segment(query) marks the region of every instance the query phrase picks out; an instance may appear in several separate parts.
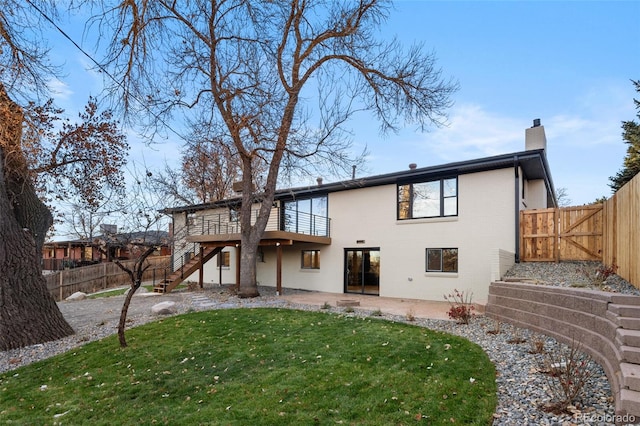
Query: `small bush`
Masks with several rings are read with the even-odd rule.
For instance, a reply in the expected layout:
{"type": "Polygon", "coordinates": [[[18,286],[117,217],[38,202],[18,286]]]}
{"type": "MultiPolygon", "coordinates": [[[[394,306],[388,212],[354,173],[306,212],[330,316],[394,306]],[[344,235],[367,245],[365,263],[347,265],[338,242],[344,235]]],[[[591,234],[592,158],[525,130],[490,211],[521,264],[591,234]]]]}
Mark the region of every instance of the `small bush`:
{"type": "Polygon", "coordinates": [[[453,293],[443,297],[449,302],[450,306],[448,313],[449,318],[456,321],[459,324],[468,324],[474,313],[475,307],[472,302],[473,293],[467,293],[454,289],[453,293]]]}
{"type": "Polygon", "coordinates": [[[486,333],[492,335],[496,335],[501,333],[501,329],[500,328],[501,326],[499,321],[494,321],[494,328],[486,331],[486,333]]]}
{"type": "Polygon", "coordinates": [[[532,354],[540,354],[545,353],[545,344],[544,340],[540,339],[535,339],[531,341],[531,348],[529,352],[532,354]]]}
{"type": "Polygon", "coordinates": [[[407,313],[406,316],[407,321],[412,322],[416,320],[416,318],[414,314],[413,310],[410,309],[407,313]]]}
{"type": "Polygon", "coordinates": [[[547,351],[540,362],[541,363],[540,370],[547,374],[548,392],[552,401],[543,407],[548,411],[559,414],[566,411],[567,406],[571,405],[580,400],[587,387],[588,382],[595,373],[595,366],[590,356],[582,351],[582,346],[579,342],[573,341],[571,345],[567,347],[563,346],[558,346],[555,350],[547,351]]]}
{"type": "Polygon", "coordinates": [[[616,273],[618,268],[616,264],[608,265],[604,265],[602,264],[596,267],[583,266],[577,270],[588,280],[590,284],[596,287],[602,287],[604,283],[608,278],[616,273]]]}
{"type": "Polygon", "coordinates": [[[528,340],[522,335],[522,331],[520,328],[516,328],[515,327],[513,336],[509,339],[508,338],[507,343],[512,344],[521,344],[526,342],[528,340]]]}

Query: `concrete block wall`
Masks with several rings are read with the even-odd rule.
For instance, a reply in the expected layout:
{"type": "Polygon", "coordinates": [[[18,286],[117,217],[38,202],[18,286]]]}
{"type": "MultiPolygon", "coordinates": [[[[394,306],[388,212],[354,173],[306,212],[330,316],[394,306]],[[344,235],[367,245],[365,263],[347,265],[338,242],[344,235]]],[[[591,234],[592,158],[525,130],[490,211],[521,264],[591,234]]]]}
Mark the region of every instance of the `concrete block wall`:
{"type": "Polygon", "coordinates": [[[580,342],[584,351],[589,353],[604,369],[610,383],[615,402],[616,414],[628,414],[640,419],[640,296],[636,296],[582,289],[547,286],[525,283],[504,282],[496,281],[491,284],[485,313],[488,317],[550,336],[569,345],[573,342],[580,342]]]}

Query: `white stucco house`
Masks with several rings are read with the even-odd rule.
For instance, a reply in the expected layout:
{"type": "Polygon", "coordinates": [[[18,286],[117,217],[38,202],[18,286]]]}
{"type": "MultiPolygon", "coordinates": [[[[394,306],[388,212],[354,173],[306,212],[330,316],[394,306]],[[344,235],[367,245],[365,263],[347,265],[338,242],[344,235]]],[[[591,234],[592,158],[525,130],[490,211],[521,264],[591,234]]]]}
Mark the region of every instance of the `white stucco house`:
{"type": "MultiPolygon", "coordinates": [[[[260,285],[276,287],[283,292],[290,288],[337,293],[354,293],[440,301],[455,289],[472,292],[476,303],[486,303],[490,281],[497,279],[519,259],[519,211],[523,209],[548,208],[556,205],[553,184],[546,156],[546,135],[538,119],[525,132],[525,149],[519,152],[423,168],[412,165],[404,171],[325,184],[318,178],[318,185],[279,190],[261,246],[257,269],[257,278],[260,285]]],[[[180,279],[227,284],[236,283],[238,275],[240,242],[236,210],[239,197],[208,204],[164,209],[173,218],[174,242],[174,268],[182,270],[180,279]]]]}

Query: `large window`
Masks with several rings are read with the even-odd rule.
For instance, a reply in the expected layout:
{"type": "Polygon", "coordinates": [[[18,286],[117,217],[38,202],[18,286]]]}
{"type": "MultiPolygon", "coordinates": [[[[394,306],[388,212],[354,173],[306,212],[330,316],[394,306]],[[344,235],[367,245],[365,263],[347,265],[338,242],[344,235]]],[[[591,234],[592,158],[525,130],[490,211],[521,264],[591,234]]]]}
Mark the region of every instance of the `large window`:
{"type": "Polygon", "coordinates": [[[410,219],[453,216],[457,216],[458,212],[457,193],[457,178],[450,178],[424,182],[398,185],[398,220],[410,219]]]}
{"type": "Polygon", "coordinates": [[[320,196],[312,198],[289,201],[284,203],[284,231],[319,236],[329,236],[327,200],[327,196],[320,196]]]}
{"type": "Polygon", "coordinates": [[[303,250],[301,260],[301,269],[320,269],[320,250],[303,250]]]}
{"type": "Polygon", "coordinates": [[[426,272],[458,272],[458,248],[426,248],[426,272]]]}

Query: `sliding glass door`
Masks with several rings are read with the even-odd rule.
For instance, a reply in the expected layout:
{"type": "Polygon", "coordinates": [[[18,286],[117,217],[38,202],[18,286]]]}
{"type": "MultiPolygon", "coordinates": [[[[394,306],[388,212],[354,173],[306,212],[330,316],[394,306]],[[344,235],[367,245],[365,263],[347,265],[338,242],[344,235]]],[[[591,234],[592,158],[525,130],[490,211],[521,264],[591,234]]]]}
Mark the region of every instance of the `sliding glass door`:
{"type": "Polygon", "coordinates": [[[379,295],[380,252],[379,248],[372,248],[368,249],[345,249],[345,293],[354,293],[374,295],[379,295]]]}

